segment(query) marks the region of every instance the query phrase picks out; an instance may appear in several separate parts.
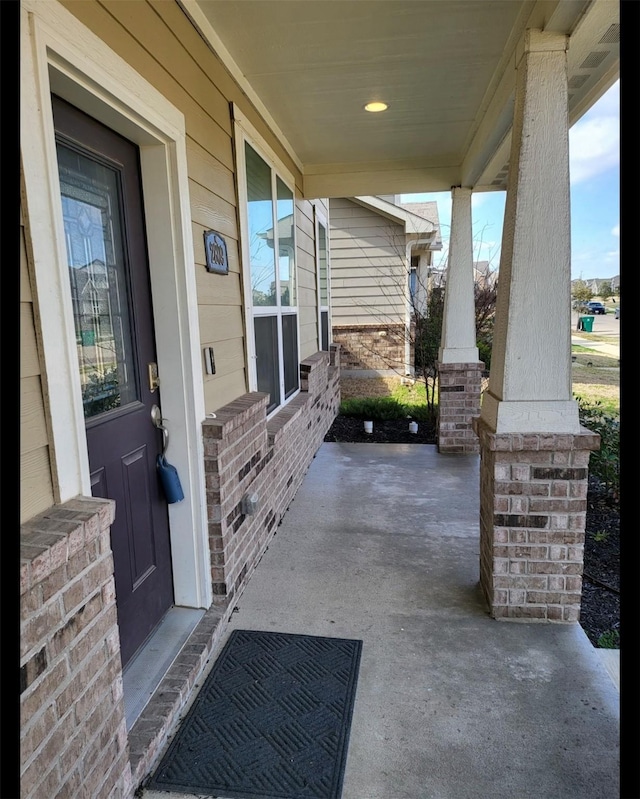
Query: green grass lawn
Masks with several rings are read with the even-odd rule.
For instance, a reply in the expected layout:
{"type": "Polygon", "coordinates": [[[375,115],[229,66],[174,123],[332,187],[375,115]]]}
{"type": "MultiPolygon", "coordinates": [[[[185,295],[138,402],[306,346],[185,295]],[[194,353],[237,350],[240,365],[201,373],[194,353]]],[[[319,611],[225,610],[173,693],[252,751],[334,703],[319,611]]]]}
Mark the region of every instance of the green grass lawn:
{"type": "MultiPolygon", "coordinates": [[[[620,379],[619,361],[616,357],[601,353],[579,345],[573,345],[572,352],[576,359],[572,364],[572,384],[574,397],[579,397],[589,404],[600,403],[606,413],[619,417],[620,395],[619,391],[620,379]]],[[[424,406],[426,402],[425,385],[417,381],[414,385],[404,385],[396,382],[384,388],[384,395],[390,400],[390,404],[399,403],[405,406],[424,406]]],[[[345,392],[345,398],[363,398],[369,381],[359,380],[359,391],[345,392]]],[[[617,339],[602,336],[598,339],[614,343],[617,339]]],[[[376,390],[375,394],[379,399],[382,393],[376,390]]],[[[588,340],[595,340],[591,335],[588,340]]],[[[483,388],[487,386],[485,381],[483,388]]]]}

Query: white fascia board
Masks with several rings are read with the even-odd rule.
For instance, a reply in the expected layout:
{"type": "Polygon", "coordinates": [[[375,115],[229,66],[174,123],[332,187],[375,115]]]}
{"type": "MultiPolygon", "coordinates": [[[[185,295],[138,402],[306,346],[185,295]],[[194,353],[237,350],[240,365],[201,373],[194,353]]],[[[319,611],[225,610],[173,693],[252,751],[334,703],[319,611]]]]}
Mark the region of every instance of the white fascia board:
{"type": "Polygon", "coordinates": [[[424,235],[430,233],[436,233],[436,226],[429,220],[404,208],[374,196],[359,196],[350,199],[395,221],[404,224],[407,235],[412,234],[424,235]]]}
{"type": "Polygon", "coordinates": [[[403,224],[406,222],[406,213],[394,204],[374,196],[356,196],[349,199],[365,207],[375,211],[396,222],[403,224]]]}

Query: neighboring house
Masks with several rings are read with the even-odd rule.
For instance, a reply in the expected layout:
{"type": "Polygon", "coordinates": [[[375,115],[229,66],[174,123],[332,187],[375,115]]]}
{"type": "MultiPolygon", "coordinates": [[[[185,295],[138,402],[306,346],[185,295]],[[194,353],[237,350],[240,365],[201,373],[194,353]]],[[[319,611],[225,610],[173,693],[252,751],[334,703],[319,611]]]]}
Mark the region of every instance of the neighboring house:
{"type": "Polygon", "coordinates": [[[619,287],[620,283],[619,275],[612,278],[595,279],[587,283],[587,284],[595,296],[600,296],[602,289],[605,284],[608,284],[614,293],[616,293],[619,287]]]}
{"type": "Polygon", "coordinates": [[[401,376],[413,374],[413,354],[412,325],[415,313],[424,314],[433,253],[442,249],[436,202],[400,204],[398,196],[330,198],[331,320],[333,341],[341,346],[341,364],[344,377],[401,376]]]}
{"type": "Polygon", "coordinates": [[[474,283],[479,286],[488,288],[494,285],[497,279],[498,273],[497,269],[491,269],[490,262],[488,261],[476,261],[474,264],[474,283]]]}
{"type": "Polygon", "coordinates": [[[618,275],[611,278],[597,278],[588,280],[576,279],[571,281],[572,289],[576,283],[583,283],[591,291],[594,296],[599,296],[602,288],[604,284],[609,284],[614,294],[619,293],[620,281],[620,276],[618,275]]]}
{"type": "MultiPolygon", "coordinates": [[[[2,792],[7,796],[130,799],[154,766],[216,650],[244,587],[258,565],[340,407],[340,347],[331,343],[330,295],[336,309],[381,306],[374,323],[407,325],[413,255],[416,300],[438,238],[437,223],[375,194],[452,190],[452,223],[469,241],[471,192],[507,188],[511,255],[497,335],[503,355],[491,372],[497,386],[484,394],[477,434],[470,425],[481,396],[471,297],[465,282],[472,258],[453,263],[448,275],[442,398],[467,414],[441,426],[454,452],[481,449],[480,583],[492,617],[574,622],[579,619],[588,452],[598,441],[579,426],[577,405],[569,393],[570,354],[556,347],[564,332],[562,314],[537,315],[568,291],[568,129],[619,76],[617,2],[378,2],[372,15],[370,3],[216,2],[209,0],[22,0],[19,5],[20,141],[20,247],[14,267],[20,272],[20,789],[2,792]],[[364,280],[358,306],[331,275],[328,248],[331,210],[339,239],[340,207],[367,218],[354,232],[346,223],[344,244],[355,235],[354,258],[382,256],[402,284],[388,304],[382,284],[364,280]],[[391,225],[402,251],[394,260],[387,236],[369,250],[367,229],[391,225]],[[160,628],[163,654],[135,680],[131,667],[152,651],[160,628]],[[364,106],[379,93],[390,102],[390,115],[369,114],[364,106]],[[518,497],[504,480],[513,467],[518,497]]],[[[417,485],[428,503],[429,479],[417,485]]],[[[343,320],[364,325],[361,313],[343,320]]]]}

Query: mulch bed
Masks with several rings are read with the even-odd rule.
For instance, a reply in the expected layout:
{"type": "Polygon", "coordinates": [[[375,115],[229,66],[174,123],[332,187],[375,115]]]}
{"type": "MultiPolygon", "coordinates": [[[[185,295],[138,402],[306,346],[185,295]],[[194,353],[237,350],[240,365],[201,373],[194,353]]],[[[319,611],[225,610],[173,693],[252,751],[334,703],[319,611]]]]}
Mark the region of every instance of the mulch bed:
{"type": "MultiPolygon", "coordinates": [[[[597,479],[590,477],[588,487],[582,599],[580,624],[593,645],[598,647],[600,636],[605,635],[610,639],[608,647],[619,648],[620,644],[620,517],[619,506],[612,501],[597,479]]],[[[324,438],[328,442],[367,443],[436,444],[435,426],[418,422],[418,431],[415,435],[409,432],[409,419],[374,422],[372,434],[364,432],[363,420],[338,415],[324,438]]]]}

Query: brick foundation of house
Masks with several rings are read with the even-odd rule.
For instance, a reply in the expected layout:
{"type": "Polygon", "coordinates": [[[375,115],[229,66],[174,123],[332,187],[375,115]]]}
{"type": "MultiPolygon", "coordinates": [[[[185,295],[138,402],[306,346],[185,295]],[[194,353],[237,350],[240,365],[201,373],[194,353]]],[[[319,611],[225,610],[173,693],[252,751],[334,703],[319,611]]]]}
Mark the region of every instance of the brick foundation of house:
{"type": "MultiPolygon", "coordinates": [[[[406,330],[404,324],[381,324],[383,325],[332,326],[332,340],[341,347],[341,369],[343,374],[353,371],[362,371],[381,372],[394,371],[404,375],[406,330]]],[[[412,337],[411,335],[409,363],[413,365],[414,351],[412,337]]]]}
{"type": "Polygon", "coordinates": [[[471,421],[480,415],[482,373],[485,363],[479,362],[472,363],[438,363],[438,422],[437,435],[438,451],[442,453],[452,453],[475,454],[479,452],[478,438],[471,421]]]}
{"type": "Polygon", "coordinates": [[[497,619],[521,619],[558,622],[578,622],[580,616],[589,462],[590,452],[599,448],[601,438],[583,427],[581,434],[496,434],[479,418],[473,423],[479,439],[481,459],[480,494],[480,584],[492,616],[497,619]]]}
{"type": "Polygon", "coordinates": [[[331,352],[320,352],[300,363],[301,391],[293,400],[267,421],[266,414],[268,395],[257,392],[249,393],[218,410],[215,419],[207,419],[203,424],[206,484],[211,560],[211,576],[215,602],[225,602],[233,598],[257,564],[293,498],[312,460],[338,411],[340,400],[340,345],[332,345],[331,352]],[[258,507],[253,514],[245,513],[244,497],[256,497],[258,507]]]}
{"type": "Polygon", "coordinates": [[[266,421],[267,395],[252,392],[217,411],[217,418],[203,423],[207,500],[210,530],[211,568],[214,602],[199,622],[130,730],[126,724],[110,534],[115,509],[112,501],[82,496],[48,510],[21,526],[21,649],[20,653],[21,729],[21,799],[96,797],[103,799],[132,799],[140,783],[155,766],[196,685],[215,656],[227,622],[237,600],[291,502],[340,406],[340,346],[334,344],[329,352],[320,352],[300,363],[300,395],[266,421]],[[259,496],[256,514],[243,514],[242,497],[246,494],[259,496]]]}
{"type": "Polygon", "coordinates": [[[110,534],[115,509],[113,501],[80,497],[50,509],[21,526],[20,741],[21,799],[39,799],[43,797],[98,797],[112,799],[131,796],[133,789],[126,728],[110,534]]]}

